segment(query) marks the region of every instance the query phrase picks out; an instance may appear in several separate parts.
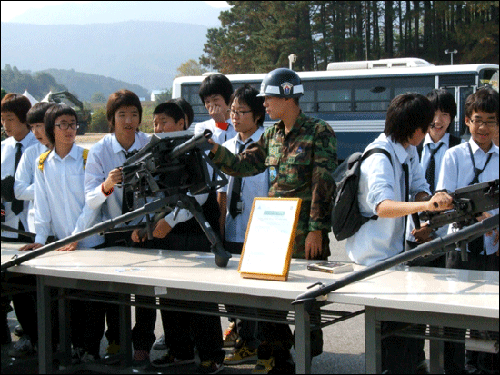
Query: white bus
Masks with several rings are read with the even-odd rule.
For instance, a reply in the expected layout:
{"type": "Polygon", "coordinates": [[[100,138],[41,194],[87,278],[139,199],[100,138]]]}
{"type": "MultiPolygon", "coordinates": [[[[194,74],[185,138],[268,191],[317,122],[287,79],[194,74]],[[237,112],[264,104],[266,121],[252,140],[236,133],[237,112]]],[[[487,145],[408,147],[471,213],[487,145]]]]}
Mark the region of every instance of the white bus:
{"type": "MultiPolygon", "coordinates": [[[[304,113],[310,116],[323,119],[331,125],[336,134],[338,142],[338,157],[341,161],[353,152],[361,151],[380,133],[384,131],[386,110],[391,100],[400,93],[415,92],[425,95],[435,88],[444,88],[453,94],[457,103],[457,115],[455,119],[455,125],[451,131],[454,135],[463,136],[466,131],[463,108],[466,97],[487,83],[498,89],[498,75],[499,65],[493,64],[444,65],[436,66],[420,59],[406,58],[329,64],[327,71],[298,72],[304,86],[305,93],[300,99],[300,105],[304,113]]],[[[206,110],[198,95],[199,87],[206,75],[201,76],[188,76],[176,78],[173,83],[173,98],[182,97],[194,106],[195,122],[204,121],[209,118],[206,110]]],[[[265,74],[236,74],[227,76],[232,83],[235,89],[246,83],[259,89],[265,74]]],[[[275,123],[266,117],[265,127],[275,123]]]]}

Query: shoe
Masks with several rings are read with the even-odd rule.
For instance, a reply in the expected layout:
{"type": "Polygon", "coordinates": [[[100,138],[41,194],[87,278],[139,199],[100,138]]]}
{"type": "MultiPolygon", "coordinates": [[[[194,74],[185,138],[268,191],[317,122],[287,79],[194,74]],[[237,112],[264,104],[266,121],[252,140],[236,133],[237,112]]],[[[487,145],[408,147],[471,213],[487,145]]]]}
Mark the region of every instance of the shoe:
{"type": "Polygon", "coordinates": [[[234,353],[227,355],[224,360],[224,364],[229,366],[234,365],[255,361],[258,359],[257,353],[257,349],[252,349],[245,345],[242,346],[242,347],[235,350],[234,353]]]}
{"type": "Polygon", "coordinates": [[[150,361],[149,352],[145,350],[136,350],[134,354],[134,355],[132,363],[132,367],[137,368],[143,368],[149,365],[150,361]]]}
{"type": "Polygon", "coordinates": [[[195,362],[195,358],[194,357],[190,359],[181,359],[175,358],[172,354],[168,353],[163,356],[151,362],[151,366],[159,368],[175,366],[180,366],[193,363],[195,362]]]}
{"type": "Polygon", "coordinates": [[[163,334],[158,340],[157,339],[153,345],[152,349],[157,350],[166,350],[169,348],[166,346],[165,337],[163,334]]]}
{"type": "Polygon", "coordinates": [[[275,368],[275,361],[274,357],[270,357],[269,359],[258,359],[256,364],[253,370],[252,369],[252,374],[266,374],[268,373],[275,368]]]}
{"type": "Polygon", "coordinates": [[[236,330],[236,324],[235,322],[231,322],[228,327],[225,331],[223,335],[223,339],[224,345],[223,345],[225,348],[230,347],[234,347],[239,338],[239,336],[236,330]]]}
{"type": "Polygon", "coordinates": [[[22,337],[24,335],[24,331],[22,327],[19,325],[17,325],[14,330],[14,334],[19,337],[22,337]]]}
{"type": "Polygon", "coordinates": [[[197,368],[197,372],[203,374],[214,374],[218,373],[224,369],[224,364],[222,363],[218,363],[214,360],[208,360],[206,361],[202,361],[198,367],[197,368]]]}
{"type": "Polygon", "coordinates": [[[28,336],[26,335],[25,335],[19,339],[14,345],[13,348],[8,351],[9,356],[20,358],[34,355],[36,352],[28,336]]]}
{"type": "Polygon", "coordinates": [[[97,362],[100,358],[101,357],[97,354],[90,354],[89,352],[85,352],[82,357],[81,359],[81,363],[93,363],[97,362]]]}
{"type": "Polygon", "coordinates": [[[119,363],[120,359],[117,355],[120,351],[120,345],[118,345],[115,341],[111,341],[108,345],[106,349],[106,353],[104,357],[106,364],[110,364],[110,365],[119,363]]]}

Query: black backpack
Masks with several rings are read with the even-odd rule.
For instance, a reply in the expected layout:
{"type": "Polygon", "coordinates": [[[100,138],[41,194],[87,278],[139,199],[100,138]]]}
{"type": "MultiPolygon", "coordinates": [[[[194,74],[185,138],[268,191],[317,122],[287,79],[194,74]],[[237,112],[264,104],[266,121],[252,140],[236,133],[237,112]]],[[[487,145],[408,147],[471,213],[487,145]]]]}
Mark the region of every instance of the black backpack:
{"type": "Polygon", "coordinates": [[[358,188],[360,176],[360,167],[363,160],[375,153],[382,153],[386,155],[392,163],[392,159],[389,152],[380,148],[373,148],[364,153],[358,152],[351,155],[341,164],[337,167],[332,176],[335,181],[336,187],[334,198],[331,221],[336,240],[341,241],[350,237],[356,233],[364,223],[372,219],[376,220],[379,216],[366,217],[362,216],[359,210],[358,199],[358,188]]]}

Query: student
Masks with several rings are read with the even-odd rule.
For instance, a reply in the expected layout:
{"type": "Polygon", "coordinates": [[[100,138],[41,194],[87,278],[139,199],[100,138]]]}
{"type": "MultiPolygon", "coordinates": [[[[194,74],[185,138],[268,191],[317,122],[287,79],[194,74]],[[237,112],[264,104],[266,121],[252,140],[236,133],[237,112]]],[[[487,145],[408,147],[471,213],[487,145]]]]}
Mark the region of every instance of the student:
{"type": "Polygon", "coordinates": [[[231,124],[229,109],[231,97],[234,91],[231,83],[227,77],[222,74],[211,74],[204,79],[199,90],[199,95],[201,100],[212,119],[195,125],[195,135],[203,133],[205,129],[212,131],[212,140],[217,143],[221,144],[237,135],[236,132],[232,123],[231,124]]]}
{"type": "MultiPolygon", "coordinates": [[[[165,334],[163,343],[159,342],[168,352],[151,363],[153,367],[159,368],[183,365],[194,362],[194,349],[196,345],[201,363],[197,366],[200,373],[217,373],[223,369],[224,352],[222,348],[222,329],[219,317],[199,314],[160,310],[165,334]]],[[[194,250],[210,252],[211,245],[198,223],[191,213],[185,208],[176,213],[170,213],[156,224],[153,233],[154,239],[150,247],[183,251],[190,251],[194,250]]],[[[202,208],[204,214],[214,230],[218,233],[219,219],[219,208],[217,204],[216,194],[214,190],[208,194],[202,194],[194,196],[202,208]]],[[[161,107],[163,112],[168,112],[171,119],[179,125],[184,123],[184,114],[178,105],[173,103],[166,103],[161,107]]],[[[139,243],[145,241],[145,238],[139,238],[139,231],[133,231],[132,240],[139,243]]],[[[217,310],[217,305],[206,303],[203,308],[217,310]]],[[[211,167],[207,165],[210,175],[212,175],[211,167]]],[[[164,303],[164,299],[160,299],[160,303],[164,303]]]]}
{"type": "Polygon", "coordinates": [[[180,98],[171,99],[166,102],[169,103],[173,103],[177,104],[181,108],[185,115],[185,129],[183,130],[187,130],[192,124],[194,119],[194,112],[192,107],[184,98],[178,97],[180,98]]]}
{"type": "MultiPolygon", "coordinates": [[[[234,254],[241,254],[245,238],[246,229],[253,203],[254,197],[266,197],[269,189],[269,174],[265,172],[255,176],[240,178],[228,176],[228,184],[218,190],[218,198],[220,211],[226,214],[221,216],[221,227],[225,236],[225,249],[234,254]]],[[[235,154],[240,153],[250,144],[258,141],[264,132],[263,124],[265,117],[264,99],[257,96],[260,92],[247,84],[235,91],[230,112],[232,122],[238,135],[222,145],[235,154]]],[[[236,343],[234,352],[225,357],[225,364],[234,365],[250,361],[257,360],[257,349],[259,342],[256,336],[257,330],[257,321],[243,320],[239,320],[228,329],[236,331],[239,338],[236,343]]],[[[225,305],[228,310],[238,311],[235,307],[225,305]]]]}
{"type": "MultiPolygon", "coordinates": [[[[490,181],[499,178],[499,150],[493,141],[499,130],[498,120],[499,104],[498,92],[485,88],[477,91],[466,99],[465,106],[465,122],[471,133],[470,140],[446,151],[441,168],[436,189],[451,192],[475,183],[490,181]]],[[[468,261],[462,261],[460,251],[449,251],[446,255],[446,268],[495,271],[499,271],[498,242],[498,228],[491,233],[482,236],[467,244],[468,261]]],[[[464,344],[446,343],[448,347],[444,370],[453,372],[478,371],[480,367],[485,365],[478,362],[479,357],[486,358],[483,353],[467,351],[467,357],[464,362],[464,344]]],[[[478,217],[478,222],[499,212],[497,208],[478,217]]],[[[450,225],[447,232],[451,232],[455,229],[450,225]]]]}
{"type": "MultiPolygon", "coordinates": [[[[23,231],[28,228],[27,217],[28,205],[21,200],[15,199],[14,188],[14,176],[23,152],[29,147],[38,142],[26,121],[26,116],[31,106],[29,99],[22,95],[16,94],[8,94],[1,100],[1,122],[8,138],[1,142],[1,187],[2,203],[5,216],[3,223],[9,227],[23,231]]],[[[14,232],[2,231],[1,237],[2,241],[15,242],[32,242],[32,239],[14,232]]]]}
{"type": "Polygon", "coordinates": [[[27,123],[38,141],[39,142],[29,147],[22,156],[16,171],[14,189],[16,199],[29,201],[27,221],[29,232],[35,233],[34,220],[34,178],[37,167],[36,160],[40,155],[53,147],[46,136],[44,119],[45,113],[54,103],[37,103],[27,112],[27,123]]]}
{"type": "MultiPolygon", "coordinates": [[[[31,107],[29,99],[22,95],[16,94],[6,94],[1,102],[1,124],[8,138],[1,142],[1,193],[2,223],[12,228],[23,231],[28,228],[27,217],[28,205],[21,200],[17,200],[14,193],[15,173],[22,154],[28,147],[37,143],[35,136],[31,133],[26,122],[26,115],[31,107]]],[[[10,299],[2,294],[2,343],[11,343],[10,330],[7,323],[7,313],[10,309],[10,299]]],[[[32,238],[13,232],[1,231],[1,240],[9,242],[32,242],[32,238]]],[[[18,348],[23,347],[19,352],[32,353],[32,347],[28,340],[22,340],[27,344],[17,343],[18,348]]],[[[20,320],[21,327],[24,329],[23,325],[30,324],[31,311],[25,322],[20,320]]],[[[16,296],[22,301],[27,301],[25,294],[16,296]]],[[[32,285],[32,278],[28,278],[25,283],[32,285]]],[[[20,314],[26,309],[20,305],[19,310],[20,314]]],[[[32,298],[35,293],[31,293],[32,298]]]]}
{"type": "MultiPolygon", "coordinates": [[[[212,140],[215,144],[211,151],[210,156],[215,164],[225,173],[237,177],[246,177],[261,173],[269,169],[270,187],[267,196],[274,197],[297,197],[302,199],[293,252],[293,257],[305,259],[327,259],[330,254],[328,233],[331,229],[331,205],[324,202],[331,202],[334,186],[334,182],[331,175],[337,165],[336,138],[330,126],[321,120],[308,117],[301,112],[299,98],[304,92],[299,76],[292,70],[280,68],[272,71],[264,78],[259,96],[264,96],[264,106],[271,119],[281,120],[266,130],[258,141],[248,146],[242,154],[235,155],[229,150],[217,144],[217,139],[212,140]]],[[[284,370],[291,367],[289,351],[293,343],[293,336],[287,324],[262,323],[261,327],[266,344],[259,346],[256,371],[268,369],[284,370]]],[[[312,335],[318,335],[311,340],[312,356],[319,355],[322,351],[322,331],[313,331],[312,335]]]]}
{"type": "MultiPolygon", "coordinates": [[[[456,106],[454,96],[445,90],[441,89],[434,89],[426,96],[430,101],[435,111],[434,119],[422,143],[417,146],[417,150],[420,158],[420,164],[423,168],[425,173],[425,177],[430,186],[430,193],[434,194],[436,185],[441,167],[441,163],[446,150],[459,144],[463,141],[460,138],[450,134],[450,125],[454,123],[454,119],[456,115],[456,106]]],[[[447,227],[439,228],[434,234],[422,223],[422,229],[417,232],[417,240],[411,233],[414,228],[413,220],[408,220],[408,228],[407,245],[409,249],[415,248],[418,244],[439,236],[440,237],[446,235],[447,227]]],[[[445,264],[444,255],[425,264],[431,266],[444,268],[445,264]]]]}
{"type": "MultiPolygon", "coordinates": [[[[129,90],[120,90],[110,95],[106,107],[106,114],[109,125],[110,133],[93,145],[89,152],[85,175],[85,193],[86,201],[93,210],[100,212],[102,221],[109,220],[133,209],[127,199],[123,198],[123,189],[116,185],[122,182],[122,174],[120,166],[125,162],[130,153],[138,151],[148,143],[150,137],[146,134],[139,131],[142,118],[142,105],[137,95],[129,90]]],[[[88,322],[96,327],[89,329],[100,333],[99,342],[104,330],[104,314],[106,314],[107,326],[106,337],[108,341],[107,356],[117,354],[119,350],[118,306],[114,304],[103,304],[100,310],[95,312],[93,322],[88,322]]],[[[152,309],[136,308],[136,332],[142,329],[146,332],[150,332],[149,325],[152,321],[154,333],[154,320],[151,316],[157,312],[152,309]],[[143,313],[147,314],[145,318],[138,319],[143,313]],[[142,323],[146,327],[141,327],[142,323]]],[[[154,334],[142,343],[134,342],[134,360],[142,363],[149,361],[148,356],[149,350],[155,339],[154,334]]],[[[130,236],[132,231],[127,233],[105,234],[106,246],[131,246],[130,236]]],[[[128,223],[121,226],[138,224],[143,218],[137,218],[128,223]]]]}
{"type": "MultiPolygon", "coordinates": [[[[347,239],[345,248],[351,260],[359,264],[368,266],[392,257],[404,251],[405,234],[405,217],[417,212],[442,210],[452,208],[452,198],[446,193],[437,193],[428,201],[421,201],[429,196],[428,186],[418,159],[416,147],[424,138],[429,126],[433,120],[434,111],[428,99],[422,95],[410,93],[399,95],[392,100],[387,111],[385,127],[385,132],[367,147],[365,151],[376,147],[384,149],[390,153],[391,159],[381,153],[374,153],[362,162],[358,194],[359,208],[362,215],[368,217],[378,214],[378,219],[368,221],[351,237],[347,239]],[[415,196],[415,202],[409,202],[409,196],[415,196]],[[403,172],[408,167],[408,173],[403,172]]],[[[400,337],[388,337],[382,341],[382,370],[392,373],[414,373],[421,359],[417,356],[418,346],[414,340],[400,337]]],[[[381,322],[384,331],[394,328],[395,322],[381,322]]]]}
{"type": "MultiPolygon", "coordinates": [[[[26,245],[19,250],[23,251],[37,249],[45,244],[49,235],[53,231],[56,240],[60,240],[84,230],[88,222],[95,221],[95,212],[86,206],[84,191],[85,162],[87,150],[75,145],[76,132],[78,127],[76,112],[69,106],[62,104],[55,104],[48,108],[45,114],[45,130],[49,143],[53,145],[53,150],[49,150],[41,154],[36,160],[35,181],[35,229],[36,235],[34,243],[26,245]]],[[[76,351],[85,348],[84,327],[81,322],[85,319],[86,303],[79,301],[71,301],[71,329],[72,341],[76,351]]],[[[100,235],[96,234],[78,242],[74,242],[58,249],[60,251],[72,251],[78,248],[92,248],[103,243],[104,239],[100,235]]],[[[36,327],[34,332],[29,334],[36,338],[36,327]]]]}
{"type": "Polygon", "coordinates": [[[164,133],[181,131],[185,130],[186,125],[185,122],[185,117],[184,113],[181,108],[177,104],[173,103],[160,103],[155,109],[153,113],[154,129],[154,133],[164,133]]]}

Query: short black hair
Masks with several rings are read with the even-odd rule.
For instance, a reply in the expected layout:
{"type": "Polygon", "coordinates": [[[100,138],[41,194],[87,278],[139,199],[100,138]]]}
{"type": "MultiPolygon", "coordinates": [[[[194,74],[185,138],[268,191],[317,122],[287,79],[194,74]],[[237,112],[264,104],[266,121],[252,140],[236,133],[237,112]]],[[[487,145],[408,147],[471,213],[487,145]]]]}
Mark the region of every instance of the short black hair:
{"type": "Polygon", "coordinates": [[[472,114],[476,112],[495,113],[497,122],[498,122],[499,118],[499,93],[495,90],[489,87],[478,89],[475,93],[468,96],[465,102],[464,109],[465,107],[465,117],[471,118],[472,114]]]}
{"type": "Polygon", "coordinates": [[[57,118],[63,115],[69,115],[74,116],[77,122],[78,122],[77,114],[75,110],[69,106],[65,104],[55,104],[48,108],[44,116],[45,130],[46,135],[49,140],[51,144],[55,145],[55,136],[54,132],[55,124],[57,118]]]}
{"type": "Polygon", "coordinates": [[[385,136],[391,136],[395,142],[402,144],[406,143],[411,137],[417,129],[421,129],[423,133],[426,133],[430,125],[433,120],[435,111],[430,101],[423,95],[415,93],[407,93],[396,96],[391,102],[387,111],[385,125],[385,136]]]}
{"type": "Polygon", "coordinates": [[[27,123],[31,125],[31,124],[40,123],[44,123],[44,119],[46,111],[52,106],[56,103],[50,102],[41,102],[33,105],[26,115],[27,123]]]}
{"type": "Polygon", "coordinates": [[[21,123],[25,123],[29,130],[29,125],[26,124],[26,115],[31,107],[31,103],[27,97],[23,95],[19,94],[10,93],[5,95],[1,102],[1,113],[9,112],[14,113],[21,123]]]}
{"type": "Polygon", "coordinates": [[[180,120],[185,118],[184,117],[184,113],[179,105],[176,104],[171,102],[166,102],[168,103],[162,103],[155,107],[155,109],[153,113],[153,116],[159,114],[164,114],[168,116],[169,117],[173,118],[176,123],[180,120]]]}
{"type": "Polygon", "coordinates": [[[138,96],[134,93],[125,89],[123,89],[111,94],[108,99],[106,106],[106,114],[110,133],[113,133],[115,130],[115,114],[119,108],[126,106],[135,106],[139,113],[139,123],[143,122],[142,121],[142,105],[138,96]]]}
{"type": "Polygon", "coordinates": [[[236,90],[233,96],[233,102],[236,98],[240,103],[244,103],[249,106],[252,112],[254,119],[258,118],[257,125],[262,126],[265,120],[265,116],[264,97],[258,97],[259,91],[248,84],[244,85],[236,90]]]}
{"type": "Polygon", "coordinates": [[[231,100],[231,97],[234,91],[232,84],[226,76],[222,74],[210,74],[203,80],[200,86],[199,93],[200,98],[203,104],[205,102],[205,98],[211,95],[221,95],[224,99],[226,104],[229,105],[231,100]]]}
{"type": "Polygon", "coordinates": [[[448,113],[451,118],[452,123],[455,117],[456,117],[457,109],[454,96],[449,92],[443,89],[435,89],[428,93],[427,97],[430,101],[435,111],[440,110],[441,112],[448,113]]]}
{"type": "Polygon", "coordinates": [[[190,103],[180,96],[179,98],[171,99],[166,102],[169,103],[174,103],[180,106],[184,113],[187,117],[187,122],[185,125],[186,130],[193,123],[194,119],[194,112],[192,107],[190,103]]]}

